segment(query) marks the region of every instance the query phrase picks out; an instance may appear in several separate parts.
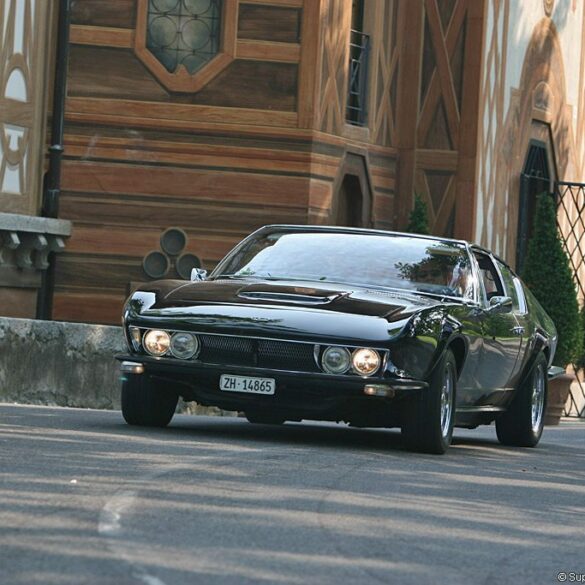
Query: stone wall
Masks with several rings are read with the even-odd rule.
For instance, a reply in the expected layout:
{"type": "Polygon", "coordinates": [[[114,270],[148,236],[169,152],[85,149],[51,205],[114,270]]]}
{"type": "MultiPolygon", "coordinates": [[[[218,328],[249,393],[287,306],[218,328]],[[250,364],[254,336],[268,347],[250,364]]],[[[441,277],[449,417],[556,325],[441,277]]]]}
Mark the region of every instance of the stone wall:
{"type": "MultiPolygon", "coordinates": [[[[124,352],[126,348],[121,327],[0,317],[0,402],[7,402],[103,409],[120,409],[120,377],[119,364],[114,358],[114,354],[124,352]]],[[[214,407],[203,407],[193,402],[185,403],[180,399],[177,412],[218,416],[236,416],[235,412],[223,411],[214,407]]]]}
{"type": "Polygon", "coordinates": [[[121,327],[104,326],[7,318],[0,318],[0,401],[107,409],[119,408],[119,365],[113,356],[125,348],[121,327]]]}

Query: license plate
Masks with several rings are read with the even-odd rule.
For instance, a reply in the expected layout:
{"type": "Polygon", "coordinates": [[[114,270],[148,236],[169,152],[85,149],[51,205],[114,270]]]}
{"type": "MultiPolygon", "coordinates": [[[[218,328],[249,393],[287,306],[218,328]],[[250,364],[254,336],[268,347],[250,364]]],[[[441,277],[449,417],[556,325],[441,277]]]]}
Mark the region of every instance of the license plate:
{"type": "Polygon", "coordinates": [[[225,391],[249,393],[268,395],[275,395],[275,379],[230,375],[223,374],[220,378],[220,390],[225,391]]]}

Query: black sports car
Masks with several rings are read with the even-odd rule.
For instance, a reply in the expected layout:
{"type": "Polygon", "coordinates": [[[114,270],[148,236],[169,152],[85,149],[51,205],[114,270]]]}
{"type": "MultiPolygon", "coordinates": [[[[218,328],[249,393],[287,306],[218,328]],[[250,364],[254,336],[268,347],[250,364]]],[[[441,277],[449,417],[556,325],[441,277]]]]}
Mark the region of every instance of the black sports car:
{"type": "Polygon", "coordinates": [[[309,419],[346,422],[359,427],[399,427],[409,448],[443,454],[451,442],[453,426],[472,428],[495,421],[498,439],[506,445],[535,446],[541,437],[547,390],[547,372],[554,356],[557,336],[553,322],[511,269],[487,250],[462,241],[373,230],[327,227],[273,225],[258,230],[233,249],[208,277],[200,270],[195,270],[191,282],[167,280],[145,285],[131,295],[124,308],[124,328],[129,352],[116,358],[123,362],[122,413],[129,425],[167,426],[175,411],[178,398],[245,413],[250,422],[272,424],[309,419]]]}

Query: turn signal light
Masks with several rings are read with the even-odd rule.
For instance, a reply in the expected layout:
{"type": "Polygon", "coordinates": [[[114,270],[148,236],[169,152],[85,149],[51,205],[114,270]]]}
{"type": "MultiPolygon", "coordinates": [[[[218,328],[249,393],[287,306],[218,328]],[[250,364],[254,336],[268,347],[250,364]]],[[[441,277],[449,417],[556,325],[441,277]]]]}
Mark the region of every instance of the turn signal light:
{"type": "Polygon", "coordinates": [[[364,387],[364,392],[367,396],[371,396],[391,398],[395,396],[395,390],[389,386],[380,384],[369,384],[364,387]]]}

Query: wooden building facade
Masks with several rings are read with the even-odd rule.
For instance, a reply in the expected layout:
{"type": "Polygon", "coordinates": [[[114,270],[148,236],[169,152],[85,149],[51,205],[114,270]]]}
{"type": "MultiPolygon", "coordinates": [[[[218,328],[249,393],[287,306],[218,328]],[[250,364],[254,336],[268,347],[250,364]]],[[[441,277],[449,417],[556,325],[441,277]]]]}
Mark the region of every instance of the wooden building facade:
{"type": "MultiPolygon", "coordinates": [[[[483,0],[221,0],[197,2],[178,0],[77,0],[73,3],[64,164],[60,214],[75,225],[65,253],[57,260],[53,315],[54,319],[117,323],[129,283],[147,280],[142,263],[150,252],[160,250],[160,235],[169,228],[183,229],[188,239],[182,251],[197,257],[209,269],[244,235],[266,223],[332,223],[393,229],[403,227],[416,191],[427,199],[435,233],[470,237],[475,188],[475,144],[479,95],[478,72],[481,59],[483,0]],[[189,73],[189,64],[166,66],[164,51],[156,46],[156,18],[164,17],[166,25],[186,28],[184,17],[204,5],[220,11],[215,55],[189,73]]],[[[169,276],[175,273],[176,257],[159,270],[169,276]]]]}
{"type": "Polygon", "coordinates": [[[51,82],[54,60],[56,13],[54,3],[29,0],[0,0],[0,315],[21,318],[34,318],[37,313],[37,299],[43,276],[49,265],[49,256],[62,251],[71,229],[71,223],[61,219],[42,217],[42,188],[46,165],[44,154],[48,113],[50,109],[51,82]]]}
{"type": "MultiPolygon", "coordinates": [[[[16,308],[25,293],[12,285],[28,281],[26,316],[30,316],[48,251],[65,250],[54,258],[51,282],[52,319],[117,324],[127,291],[134,284],[158,277],[187,276],[189,267],[201,264],[209,270],[242,236],[267,223],[337,224],[403,230],[416,193],[427,203],[433,233],[475,240],[494,249],[514,265],[529,229],[522,227],[531,200],[520,188],[529,161],[546,159],[547,189],[556,181],[581,181],[585,175],[585,9],[574,0],[70,0],[71,17],[63,164],[58,225],[73,226],[72,238],[44,238],[48,246],[27,255],[36,274],[10,264],[16,256],[0,249],[0,293],[16,308]]],[[[19,225],[15,215],[40,216],[46,122],[55,33],[55,1],[0,0],[0,13],[14,19],[4,30],[17,27],[11,6],[36,6],[35,47],[13,58],[14,35],[3,40],[4,84],[12,68],[20,67],[31,80],[38,79],[28,106],[1,97],[5,144],[17,144],[13,128],[22,128],[24,138],[9,158],[0,150],[12,172],[20,159],[28,190],[25,197],[0,192],[0,244],[12,241],[2,226],[19,225]],[[23,145],[34,145],[27,157],[23,145]]],[[[572,226],[579,214],[575,207],[565,219],[572,226]]]]}

